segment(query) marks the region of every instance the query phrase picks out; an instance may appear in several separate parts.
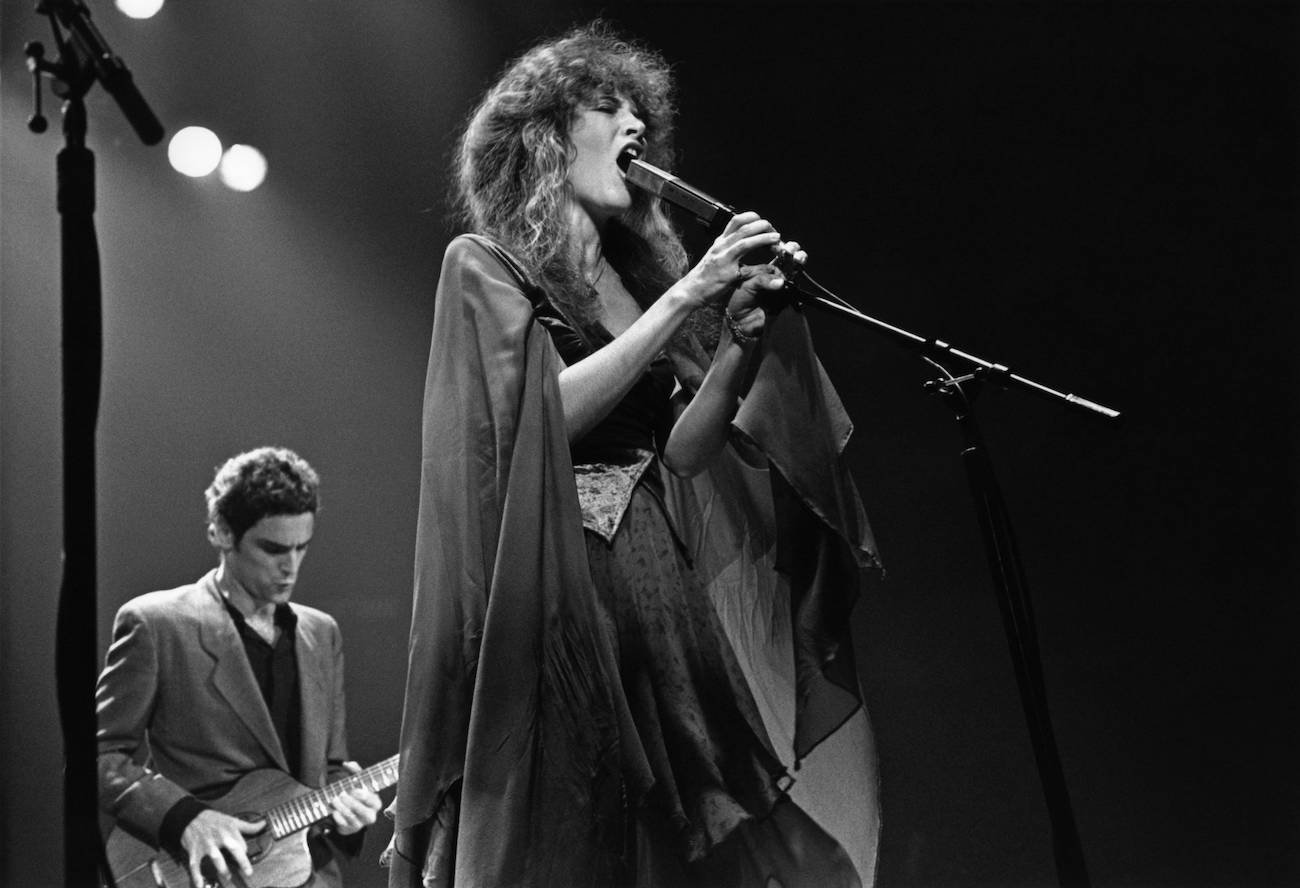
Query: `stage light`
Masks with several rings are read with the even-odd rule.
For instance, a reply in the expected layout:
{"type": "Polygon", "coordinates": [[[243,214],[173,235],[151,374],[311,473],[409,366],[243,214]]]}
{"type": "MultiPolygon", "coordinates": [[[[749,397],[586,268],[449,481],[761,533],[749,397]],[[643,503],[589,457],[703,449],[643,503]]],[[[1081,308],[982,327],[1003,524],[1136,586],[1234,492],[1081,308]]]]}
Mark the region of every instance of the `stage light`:
{"type": "Polygon", "coordinates": [[[115,0],[115,5],[123,14],[135,19],[147,19],[156,14],[163,7],[164,0],[115,0]]]}
{"type": "Polygon", "coordinates": [[[265,178],[267,171],[267,161],[260,151],[250,145],[234,144],[226,151],[220,162],[219,175],[224,184],[234,190],[244,192],[251,191],[259,186],[265,178]]]}
{"type": "Polygon", "coordinates": [[[190,126],[181,129],[172,138],[168,147],[168,157],[174,169],[188,176],[195,177],[205,176],[212,172],[220,163],[222,155],[222,146],[216,134],[206,128],[197,126],[190,126]]]}

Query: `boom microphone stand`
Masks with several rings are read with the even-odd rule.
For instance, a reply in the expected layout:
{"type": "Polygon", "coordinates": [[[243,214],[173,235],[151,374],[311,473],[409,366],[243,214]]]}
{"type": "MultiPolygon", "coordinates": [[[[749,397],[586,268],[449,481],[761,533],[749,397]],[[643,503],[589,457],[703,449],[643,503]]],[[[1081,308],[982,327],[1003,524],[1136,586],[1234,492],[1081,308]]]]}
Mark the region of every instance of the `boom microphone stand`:
{"type": "MultiPolygon", "coordinates": [[[[27,66],[33,77],[34,113],[27,124],[34,133],[45,132],[48,124],[41,111],[41,76],[52,79],[54,93],[64,99],[62,110],[65,146],[57,155],[57,206],[61,221],[61,277],[63,436],[63,571],[56,630],[56,681],[65,752],[64,797],[64,846],[65,884],[71,888],[95,888],[104,858],[98,819],[93,681],[97,671],[95,441],[102,363],[102,313],[99,257],[94,222],[94,156],[85,144],[87,119],[84,96],[98,79],[112,95],[143,142],[150,145],[162,140],[163,128],[138,92],[126,67],[107,47],[82,0],[41,0],[35,11],[49,18],[59,56],[52,62],[44,59],[44,47],[36,41],[26,44],[27,66]]],[[[109,885],[113,877],[102,866],[109,885]]]]}

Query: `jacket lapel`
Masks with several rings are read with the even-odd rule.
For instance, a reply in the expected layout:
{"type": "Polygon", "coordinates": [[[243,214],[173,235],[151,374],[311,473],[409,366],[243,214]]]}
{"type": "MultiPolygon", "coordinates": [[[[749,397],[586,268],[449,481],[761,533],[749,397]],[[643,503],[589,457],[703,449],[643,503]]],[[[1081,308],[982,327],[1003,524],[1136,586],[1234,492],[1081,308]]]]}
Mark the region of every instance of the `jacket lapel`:
{"type": "Polygon", "coordinates": [[[332,722],[330,715],[331,693],[325,681],[332,672],[327,661],[331,654],[309,630],[307,621],[299,612],[297,621],[296,644],[301,704],[302,782],[311,787],[323,786],[325,776],[320,769],[320,764],[326,761],[328,737],[327,728],[332,722]]]}
{"type": "Polygon", "coordinates": [[[225,607],[211,573],[207,580],[214,610],[212,618],[202,622],[201,644],[214,660],[211,678],[213,685],[238,717],[282,770],[288,771],[288,765],[269,713],[247,659],[242,641],[225,607]]]}

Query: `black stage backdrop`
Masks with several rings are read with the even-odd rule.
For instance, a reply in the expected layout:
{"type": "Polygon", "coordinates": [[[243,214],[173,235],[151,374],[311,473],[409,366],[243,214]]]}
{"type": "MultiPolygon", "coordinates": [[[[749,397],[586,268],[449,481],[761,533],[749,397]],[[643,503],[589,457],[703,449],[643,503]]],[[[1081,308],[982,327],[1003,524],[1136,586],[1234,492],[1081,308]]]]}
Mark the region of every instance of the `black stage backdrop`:
{"type": "MultiPolygon", "coordinates": [[[[106,345],[99,438],[99,594],[99,659],[115,607],[132,595],[193,580],[214,561],[203,535],[202,489],[220,460],[268,442],[297,448],[323,472],[325,504],[298,596],[337,615],[347,638],[352,751],[366,764],[397,748],[418,477],[420,403],[434,280],[446,240],[447,155],[463,114],[504,61],[536,38],[600,13],[667,54],[681,80],[679,175],[736,206],[758,208],[808,248],[816,279],[873,315],[1007,364],[1037,380],[1124,410],[1119,428],[1013,390],[985,392],[977,408],[1018,535],[1035,607],[1052,719],[1095,886],[1278,886],[1300,882],[1297,788],[1295,337],[1297,19],[1291,3],[608,3],[298,0],[172,0],[153,21],[132,22],[97,0],[94,18],[170,131],[197,122],[267,153],[271,177],[251,195],[171,172],[162,147],[143,148],[102,90],[90,97],[90,147],[97,152],[106,345]]],[[[958,430],[947,408],[921,389],[931,370],[877,335],[811,311],[817,348],[857,422],[850,453],[890,570],[856,610],[862,679],[878,736],[884,815],[880,886],[1047,886],[1055,882],[1046,811],[960,459],[958,430]]],[[[53,188],[58,134],[29,135],[22,41],[49,37],[29,2],[3,1],[3,241],[0,673],[5,751],[0,884],[40,888],[61,884],[61,745],[52,676],[60,543],[58,240],[53,188]]],[[[374,860],[389,836],[381,823],[348,876],[355,887],[384,884],[374,860]]]]}

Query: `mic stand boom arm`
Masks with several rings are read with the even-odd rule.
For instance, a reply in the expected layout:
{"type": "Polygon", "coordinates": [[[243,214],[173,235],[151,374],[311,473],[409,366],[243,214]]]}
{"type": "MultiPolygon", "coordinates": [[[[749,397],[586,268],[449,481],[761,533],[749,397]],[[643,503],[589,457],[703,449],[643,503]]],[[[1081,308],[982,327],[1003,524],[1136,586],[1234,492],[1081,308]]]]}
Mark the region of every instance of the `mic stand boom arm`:
{"type": "MultiPolygon", "coordinates": [[[[1055,398],[1113,419],[1119,418],[1118,412],[1078,396],[1059,392],[1013,373],[1003,365],[992,363],[956,349],[936,339],[926,339],[865,315],[817,284],[800,268],[796,268],[788,255],[779,253],[775,261],[790,281],[786,291],[794,290],[803,297],[794,297],[798,303],[811,303],[844,315],[874,328],[906,346],[920,350],[932,359],[946,355],[958,358],[978,368],[977,372],[995,378],[1003,385],[1014,384],[1046,397],[1055,398]]],[[[686,212],[716,236],[735,214],[734,208],[687,183],[677,176],[636,157],[629,157],[621,164],[629,184],[686,212]]]]}
{"type": "Polygon", "coordinates": [[[819,285],[803,270],[790,271],[788,265],[778,264],[790,279],[785,291],[797,294],[792,297],[797,305],[813,305],[844,317],[871,328],[900,344],[936,361],[948,357],[957,359],[974,368],[971,378],[984,378],[1004,386],[1015,386],[1049,399],[1057,400],[1113,420],[1120,418],[1120,412],[1077,395],[1061,392],[1012,372],[1007,366],[982,359],[935,338],[926,338],[865,314],[819,285]]]}

